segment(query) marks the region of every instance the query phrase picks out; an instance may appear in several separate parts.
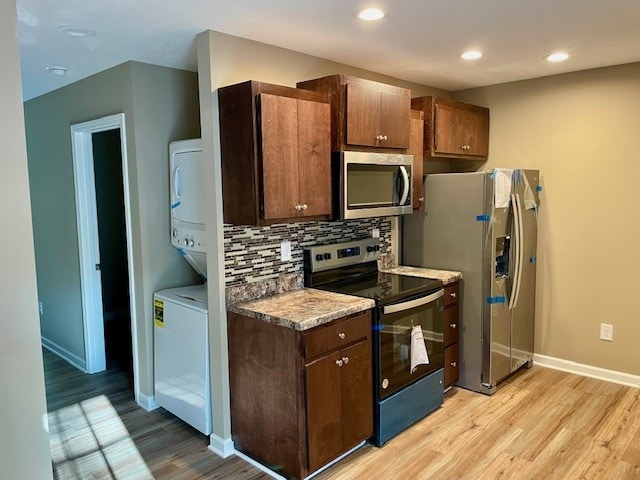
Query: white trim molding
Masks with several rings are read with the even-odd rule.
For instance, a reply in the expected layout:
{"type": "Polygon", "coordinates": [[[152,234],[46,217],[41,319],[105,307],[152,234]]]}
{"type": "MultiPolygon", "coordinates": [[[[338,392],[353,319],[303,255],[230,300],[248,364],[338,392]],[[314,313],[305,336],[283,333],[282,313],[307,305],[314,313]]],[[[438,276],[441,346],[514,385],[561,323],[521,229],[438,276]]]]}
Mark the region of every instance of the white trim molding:
{"type": "Polygon", "coordinates": [[[77,220],[82,292],[83,324],[85,335],[85,372],[92,373],[102,371],[107,367],[104,349],[104,322],[100,275],[95,266],[100,261],[97,225],[97,216],[92,141],[92,134],[112,130],[119,130],[122,167],[128,268],[134,387],[134,394],[137,402],[152,409],[155,402],[146,400],[140,392],[137,308],[139,300],[136,296],[136,276],[134,270],[131,194],[127,148],[127,134],[124,112],[81,123],[70,126],[71,133],[77,220]]]}
{"type": "Polygon", "coordinates": [[[222,458],[226,458],[235,453],[234,444],[232,439],[230,438],[223,439],[215,434],[210,434],[210,444],[207,448],[222,458]]]}
{"type": "Polygon", "coordinates": [[[145,410],[148,411],[154,410],[160,407],[155,401],[154,395],[149,396],[142,393],[141,391],[136,394],[136,403],[145,410]]]}
{"type": "Polygon", "coordinates": [[[592,378],[632,387],[640,388],[640,376],[579,363],[572,361],[544,355],[538,354],[534,354],[533,360],[536,365],[592,378]]]}
{"type": "Polygon", "coordinates": [[[42,346],[56,355],[69,363],[80,370],[86,373],[86,368],[85,359],[73,353],[61,346],[55,342],[41,335],[41,340],[42,346]]]}

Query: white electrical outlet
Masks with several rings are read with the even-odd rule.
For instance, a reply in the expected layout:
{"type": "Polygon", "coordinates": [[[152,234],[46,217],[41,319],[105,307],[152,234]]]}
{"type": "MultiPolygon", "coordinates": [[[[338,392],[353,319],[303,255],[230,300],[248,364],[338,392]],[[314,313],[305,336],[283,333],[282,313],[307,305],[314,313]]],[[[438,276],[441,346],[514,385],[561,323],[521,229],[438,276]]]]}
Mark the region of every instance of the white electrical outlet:
{"type": "Polygon", "coordinates": [[[613,326],[614,325],[601,323],[600,328],[600,339],[602,340],[609,341],[613,341],[613,326]]]}
{"type": "Polygon", "coordinates": [[[281,261],[290,261],[291,259],[291,242],[287,240],[283,240],[285,241],[282,241],[280,246],[281,250],[281,261]]]}
{"type": "Polygon", "coordinates": [[[372,231],[372,238],[379,238],[380,236],[380,230],[377,228],[373,228],[372,231]]]}
{"type": "Polygon", "coordinates": [[[43,315],[43,302],[41,301],[38,302],[39,310],[40,315],[43,315]]]}

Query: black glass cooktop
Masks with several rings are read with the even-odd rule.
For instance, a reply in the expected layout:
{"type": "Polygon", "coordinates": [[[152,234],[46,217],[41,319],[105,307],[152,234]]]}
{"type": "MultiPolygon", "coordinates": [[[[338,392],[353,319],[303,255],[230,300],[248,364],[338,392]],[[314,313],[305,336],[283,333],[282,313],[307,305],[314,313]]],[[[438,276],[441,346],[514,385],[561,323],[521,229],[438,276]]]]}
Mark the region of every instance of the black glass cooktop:
{"type": "Polygon", "coordinates": [[[376,272],[364,276],[356,277],[348,276],[342,279],[338,277],[333,281],[311,286],[318,289],[373,299],[378,305],[393,303],[435,290],[443,286],[442,281],[437,279],[416,277],[388,273],[376,272]]]}

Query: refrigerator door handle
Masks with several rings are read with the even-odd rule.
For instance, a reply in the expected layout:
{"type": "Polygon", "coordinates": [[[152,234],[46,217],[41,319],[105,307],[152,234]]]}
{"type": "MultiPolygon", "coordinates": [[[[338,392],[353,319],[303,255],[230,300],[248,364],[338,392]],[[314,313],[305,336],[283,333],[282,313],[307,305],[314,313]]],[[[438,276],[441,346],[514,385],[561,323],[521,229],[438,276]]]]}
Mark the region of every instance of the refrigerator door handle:
{"type": "Polygon", "coordinates": [[[523,232],[523,227],[522,206],[521,199],[517,193],[515,196],[515,211],[518,219],[517,223],[518,235],[518,250],[517,259],[518,263],[517,270],[517,280],[515,284],[515,289],[512,296],[513,305],[509,308],[516,308],[517,306],[522,281],[523,261],[524,257],[523,232]]]}
{"type": "Polygon", "coordinates": [[[517,301],[518,284],[520,277],[520,269],[521,261],[520,263],[521,253],[521,238],[520,219],[518,209],[517,194],[511,194],[511,202],[513,215],[515,247],[515,253],[513,277],[513,281],[510,296],[508,308],[511,309],[515,308],[517,301]]]}

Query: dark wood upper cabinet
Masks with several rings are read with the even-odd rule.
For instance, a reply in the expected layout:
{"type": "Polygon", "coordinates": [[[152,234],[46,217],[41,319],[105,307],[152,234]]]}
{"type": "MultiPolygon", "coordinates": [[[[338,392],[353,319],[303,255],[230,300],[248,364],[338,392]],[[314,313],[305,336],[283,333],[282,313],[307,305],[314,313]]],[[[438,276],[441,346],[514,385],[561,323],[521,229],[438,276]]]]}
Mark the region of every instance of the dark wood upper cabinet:
{"type": "Polygon", "coordinates": [[[221,143],[224,222],[233,224],[264,225],[286,221],[313,220],[326,220],[331,218],[330,133],[330,108],[327,95],[293,88],[251,81],[218,89],[221,143]]]}
{"type": "Polygon", "coordinates": [[[424,201],[423,184],[423,172],[424,128],[424,112],[417,110],[411,110],[411,117],[410,140],[410,147],[407,152],[407,154],[413,155],[412,187],[413,195],[412,200],[413,210],[419,210],[422,206],[424,201]]]}
{"type": "Polygon", "coordinates": [[[331,96],[332,150],[337,151],[349,150],[395,152],[409,148],[409,134],[411,99],[411,91],[404,88],[339,74],[297,83],[298,88],[324,93],[331,96]]]}
{"type": "Polygon", "coordinates": [[[425,158],[441,158],[482,160],[488,156],[489,138],[489,109],[444,98],[429,96],[413,98],[411,102],[412,108],[423,111],[425,116],[424,143],[425,158]]]}

